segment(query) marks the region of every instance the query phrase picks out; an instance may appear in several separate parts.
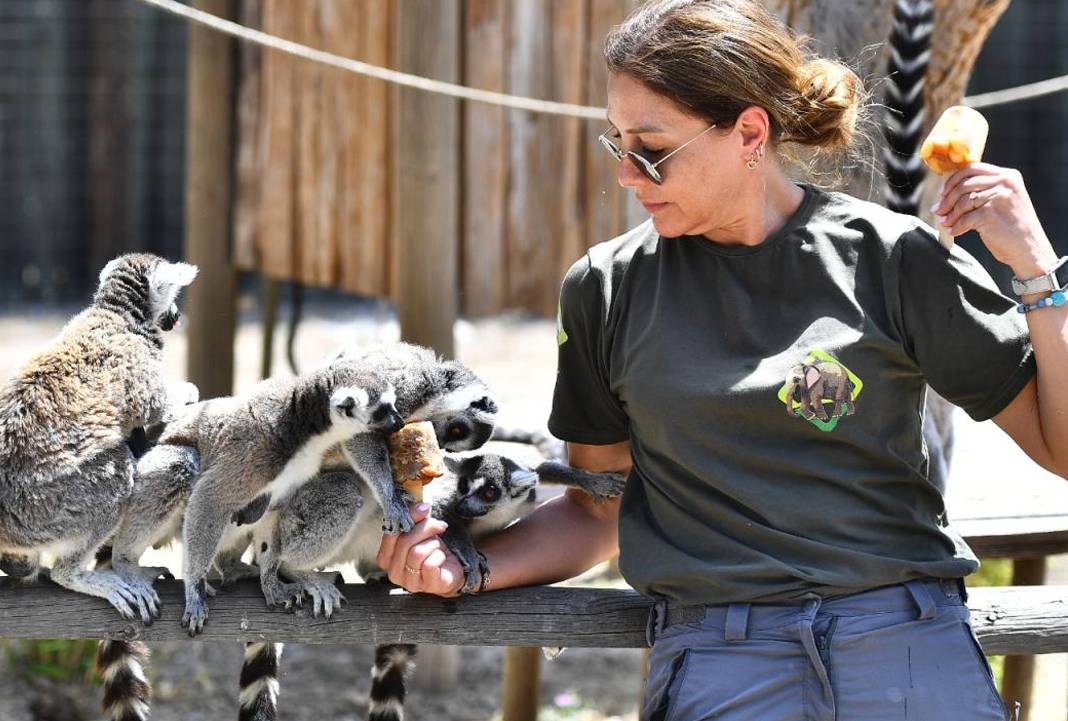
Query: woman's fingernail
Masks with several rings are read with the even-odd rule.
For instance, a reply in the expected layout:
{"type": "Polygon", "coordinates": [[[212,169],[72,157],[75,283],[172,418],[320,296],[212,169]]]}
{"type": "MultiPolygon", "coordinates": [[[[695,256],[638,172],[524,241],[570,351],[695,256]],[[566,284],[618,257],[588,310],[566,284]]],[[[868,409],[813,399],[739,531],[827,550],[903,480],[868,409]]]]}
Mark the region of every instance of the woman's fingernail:
{"type": "Polygon", "coordinates": [[[929,209],[932,214],[936,214],[941,204],[940,202],[936,202],[929,209]]]}
{"type": "Polygon", "coordinates": [[[430,510],[430,505],[426,503],[420,502],[416,507],[415,511],[422,513],[428,513],[430,510]]]}
{"type": "Polygon", "coordinates": [[[942,215],[944,216],[937,216],[937,219],[940,224],[945,225],[947,220],[948,216],[942,215]]]}
{"type": "Polygon", "coordinates": [[[941,185],[941,186],[939,191],[941,196],[945,196],[946,192],[946,188],[945,184],[941,185]]]}

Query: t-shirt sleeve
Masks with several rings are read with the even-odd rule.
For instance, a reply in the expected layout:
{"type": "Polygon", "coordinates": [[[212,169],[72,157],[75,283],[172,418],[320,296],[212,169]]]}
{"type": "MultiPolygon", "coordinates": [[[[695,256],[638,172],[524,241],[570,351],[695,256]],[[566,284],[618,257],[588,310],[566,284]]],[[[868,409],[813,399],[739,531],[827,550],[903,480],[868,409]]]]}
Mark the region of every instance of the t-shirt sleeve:
{"type": "Polygon", "coordinates": [[[929,229],[921,225],[899,239],[898,285],[902,324],[906,349],[916,362],[929,385],[950,402],[961,407],[976,421],[987,420],[1005,408],[1035,374],[1036,367],[1026,323],[1013,301],[1002,294],[986,270],[968,253],[956,245],[948,252],[929,229]]]}
{"type": "Polygon", "coordinates": [[[548,427],[553,435],[564,441],[595,445],[615,443],[628,439],[628,418],[619,399],[611,390],[606,360],[605,317],[606,313],[602,277],[593,267],[588,254],[574,264],[566,275],[561,288],[557,333],[558,351],[558,371],[548,427]]]}

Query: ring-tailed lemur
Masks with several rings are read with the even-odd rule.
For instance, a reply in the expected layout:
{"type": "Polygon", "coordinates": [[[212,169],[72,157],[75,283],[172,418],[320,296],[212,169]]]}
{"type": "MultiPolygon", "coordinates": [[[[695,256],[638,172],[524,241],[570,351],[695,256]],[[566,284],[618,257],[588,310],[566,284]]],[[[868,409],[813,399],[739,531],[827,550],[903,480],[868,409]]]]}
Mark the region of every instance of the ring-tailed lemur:
{"type": "MultiPolygon", "coordinates": [[[[275,553],[272,563],[286,577],[301,580],[312,599],[314,615],[330,616],[345,599],[334,584],[334,574],[317,574],[316,568],[353,561],[364,580],[382,580],[375,558],[381,539],[381,509],[364,501],[365,483],[352,471],[336,470],[323,474],[300,489],[287,504],[276,512],[271,537],[256,538],[256,551],[275,553]]],[[[432,505],[432,515],[449,523],[443,540],[465,569],[465,591],[475,591],[482,582],[475,541],[510,525],[536,507],[538,481],[580,488],[600,499],[620,495],[625,479],[616,473],[592,473],[549,460],[530,470],[507,458],[492,454],[480,454],[461,459],[446,457],[449,474],[426,487],[426,501],[432,505]]],[[[281,644],[249,644],[241,677],[241,721],[262,721],[273,717],[279,682],[266,671],[276,671],[281,644]]],[[[399,720],[402,716],[404,677],[417,648],[410,643],[378,646],[371,690],[369,718],[373,721],[399,720]]]]}
{"type": "Polygon", "coordinates": [[[51,580],[69,589],[106,599],[126,618],[147,617],[159,601],[143,571],[87,570],[97,550],[115,529],[134,484],[134,459],[125,441],[134,429],[164,420],[174,407],[195,399],[196,387],[186,383],[166,386],[162,379],[162,333],[173,328],[179,318],[175,298],[196,277],[197,267],[145,254],[120,255],[104,267],[91,305],[68,322],[55,340],[33,358],[0,392],[0,554],[8,557],[3,568],[33,577],[41,551],[56,554],[51,580]]]}
{"type": "MultiPolygon", "coordinates": [[[[262,493],[281,500],[318,473],[324,455],[337,444],[352,437],[386,434],[398,430],[404,423],[393,404],[395,393],[388,383],[356,361],[341,360],[294,379],[262,381],[248,396],[214,399],[194,406],[166,428],[157,446],[140,460],[139,466],[155,463],[161,454],[172,454],[197,470],[186,505],[183,526],[183,578],[186,604],[181,623],[193,636],[202,630],[207,616],[207,575],[232,516],[262,493]]],[[[128,538],[141,534],[119,533],[114,544],[113,564],[130,561],[128,538]]],[[[150,471],[140,481],[149,485],[150,471]]]]}

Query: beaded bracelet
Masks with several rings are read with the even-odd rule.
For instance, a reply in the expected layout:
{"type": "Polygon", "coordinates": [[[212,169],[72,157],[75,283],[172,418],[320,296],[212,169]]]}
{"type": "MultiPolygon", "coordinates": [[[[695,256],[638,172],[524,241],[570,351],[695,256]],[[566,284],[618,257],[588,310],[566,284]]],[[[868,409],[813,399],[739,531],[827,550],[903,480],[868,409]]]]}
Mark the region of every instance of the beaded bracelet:
{"type": "Polygon", "coordinates": [[[1058,307],[1064,306],[1068,300],[1068,295],[1065,290],[1057,290],[1052,292],[1050,296],[1041,299],[1032,304],[1020,303],[1016,306],[1019,313],[1026,313],[1041,308],[1053,306],[1058,307]]]}

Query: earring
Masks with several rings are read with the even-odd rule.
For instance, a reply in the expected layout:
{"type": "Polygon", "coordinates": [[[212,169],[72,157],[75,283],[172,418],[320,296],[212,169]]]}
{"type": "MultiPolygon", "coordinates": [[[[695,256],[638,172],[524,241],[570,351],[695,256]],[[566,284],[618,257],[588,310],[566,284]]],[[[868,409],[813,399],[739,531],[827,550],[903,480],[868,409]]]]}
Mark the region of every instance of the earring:
{"type": "Polygon", "coordinates": [[[754,153],[750,155],[746,162],[747,168],[751,170],[755,169],[764,155],[765,150],[763,144],[760,144],[754,153]]]}

